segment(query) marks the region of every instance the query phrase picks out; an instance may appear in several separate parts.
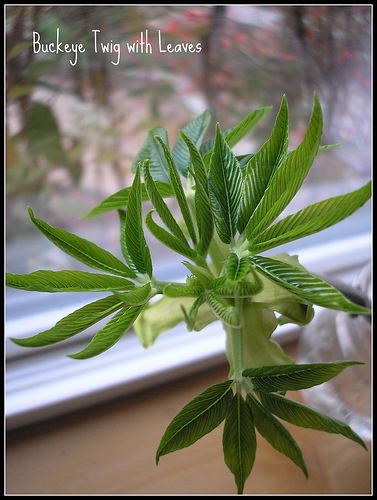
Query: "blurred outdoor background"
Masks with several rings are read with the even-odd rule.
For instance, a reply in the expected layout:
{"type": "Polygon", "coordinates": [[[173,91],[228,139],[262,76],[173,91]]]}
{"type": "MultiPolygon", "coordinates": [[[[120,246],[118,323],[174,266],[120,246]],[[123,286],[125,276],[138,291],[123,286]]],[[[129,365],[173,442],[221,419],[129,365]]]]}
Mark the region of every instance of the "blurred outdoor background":
{"type": "Polygon", "coordinates": [[[361,5],[327,6],[45,6],[6,6],[6,263],[8,272],[23,273],[41,269],[66,269],[79,265],[40,235],[28,217],[27,206],[32,208],[36,217],[85,237],[120,256],[118,215],[113,212],[82,221],[81,217],[108,196],[132,183],[131,165],[150,128],[161,125],[168,129],[171,147],[178,136],[178,130],[207,108],[213,115],[207,138],[213,135],[215,123],[219,120],[222,131],[236,124],[248,113],[259,107],[273,105],[273,109],[237,148],[237,154],[256,152],[269,137],[283,93],[287,96],[290,114],[290,149],[296,148],[303,138],[313,105],[313,91],[318,93],[324,114],[324,130],[322,144],[342,143],[342,145],[317,157],[300,195],[290,207],[291,212],[304,205],[358,188],[371,177],[371,7],[361,5]],[[57,27],[62,44],[83,44],[86,50],[78,55],[77,65],[70,64],[73,54],[33,53],[32,32],[38,31],[42,43],[56,43],[57,27]],[[119,43],[122,49],[119,65],[115,65],[116,53],[93,53],[93,30],[100,30],[99,41],[119,43]],[[202,51],[193,53],[157,51],[159,31],[165,44],[200,43],[202,51]],[[146,29],[153,46],[153,53],[127,53],[127,43],[135,42],[146,29]]]}

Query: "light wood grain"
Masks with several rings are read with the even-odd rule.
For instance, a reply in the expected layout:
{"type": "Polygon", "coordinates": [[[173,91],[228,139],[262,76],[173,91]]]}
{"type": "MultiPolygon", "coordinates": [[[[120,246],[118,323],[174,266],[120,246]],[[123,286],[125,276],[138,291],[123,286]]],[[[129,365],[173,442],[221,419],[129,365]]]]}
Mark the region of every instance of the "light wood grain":
{"type": "MultiPolygon", "coordinates": [[[[162,457],[158,466],[155,465],[155,453],[162,435],[170,421],[187,402],[211,384],[225,380],[227,376],[226,366],[134,396],[112,402],[14,432],[8,436],[6,455],[6,494],[232,494],[236,492],[233,476],[224,464],[222,452],[222,425],[189,448],[162,457]]],[[[273,449],[264,439],[258,439],[257,455],[253,471],[246,483],[244,494],[368,494],[371,490],[371,454],[344,437],[287,425],[303,452],[309,472],[309,479],[287,458],[273,449]]],[[[294,345],[285,351],[294,356],[294,345]]],[[[290,397],[301,399],[301,394],[290,393],[290,397]]]]}

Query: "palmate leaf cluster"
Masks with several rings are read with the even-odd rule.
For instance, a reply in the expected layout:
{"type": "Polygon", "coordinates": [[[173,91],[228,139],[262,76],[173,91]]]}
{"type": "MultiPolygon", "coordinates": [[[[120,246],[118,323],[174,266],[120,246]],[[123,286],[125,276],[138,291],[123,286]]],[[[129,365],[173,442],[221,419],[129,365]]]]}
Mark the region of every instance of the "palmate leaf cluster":
{"type": "Polygon", "coordinates": [[[345,368],[358,362],[337,362],[300,365],[284,365],[243,370],[243,374],[247,382],[245,400],[238,390],[234,395],[232,388],[235,384],[235,380],[229,380],[214,385],[206,389],[183,408],[170,424],[161,440],[156,456],[156,463],[164,455],[191,445],[206,434],[210,432],[225,420],[223,432],[223,450],[225,463],[234,475],[238,494],[243,492],[244,484],[252,469],[255,458],[257,445],[256,438],[256,430],[277,450],[292,460],[308,478],[308,471],[300,448],[290,433],[276,417],[301,427],[342,435],[366,448],[360,437],[347,425],[323,413],[281,395],[280,391],[305,389],[326,382],[338,374],[345,368]]]}
{"type": "Polygon", "coordinates": [[[50,329],[27,339],[13,339],[17,344],[27,347],[41,347],[68,339],[110,315],[111,319],[97,332],[87,347],[70,357],[86,360],[111,348],[133,325],[144,347],[152,345],[158,335],[184,320],[189,331],[200,330],[210,322],[221,320],[227,334],[227,350],[230,367],[230,380],[210,388],[187,405],[167,429],[157,453],[157,457],[191,444],[225,420],[223,445],[225,462],[234,475],[239,493],[252,468],[255,454],[255,429],[275,447],[294,461],[307,474],[300,450],[286,429],[273,415],[299,425],[342,434],[360,443],[360,439],[345,425],[282,396],[280,391],[301,389],[327,380],[352,363],[299,367],[269,338],[279,323],[292,322],[302,325],[312,321],[314,305],[360,314],[370,314],[369,309],[351,302],[335,288],[302,267],[296,258],[283,254],[267,258],[259,253],[328,228],[347,217],[364,204],[371,196],[371,182],[353,192],[315,203],[293,214],[277,220],[301,187],[317,155],[334,146],[321,146],[322,113],[316,94],[312,113],[303,142],[293,151],[288,151],[288,106],[284,95],[269,139],[255,154],[235,155],[231,149],[271,110],[267,106],[248,114],[237,126],[223,132],[217,123],[213,139],[203,142],[211,118],[207,110],[181,130],[174,145],[171,149],[167,132],[162,126],[151,130],[133,163],[134,179],[132,185],[115,193],[89,212],[88,217],[114,210],[118,210],[120,225],[120,243],[124,262],[95,244],[67,231],[53,227],[29,213],[31,220],[48,239],[62,250],[96,271],[39,271],[26,275],[7,274],[7,285],[15,288],[45,292],[100,291],[110,294],[69,314],[50,329]],[[154,275],[152,258],[145,236],[145,229],[167,247],[181,255],[188,274],[185,283],[159,281],[154,275]],[[243,363],[240,370],[235,342],[238,333],[243,339],[243,363]],[[166,198],[174,198],[180,210],[181,221],[169,209],[166,198]],[[154,207],[146,213],[143,209],[145,201],[154,207]],[[158,301],[149,302],[156,295],[160,296],[158,301]]]}

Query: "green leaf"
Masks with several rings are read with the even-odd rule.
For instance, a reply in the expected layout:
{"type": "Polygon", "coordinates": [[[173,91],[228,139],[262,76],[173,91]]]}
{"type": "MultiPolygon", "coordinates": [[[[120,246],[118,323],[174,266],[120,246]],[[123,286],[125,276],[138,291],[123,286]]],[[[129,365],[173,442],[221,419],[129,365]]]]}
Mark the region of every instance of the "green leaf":
{"type": "Polygon", "coordinates": [[[205,256],[209,249],[213,235],[213,219],[212,210],[208,186],[208,178],[206,169],[202,158],[198,150],[190,139],[181,131],[180,133],[188,148],[193,169],[190,171],[195,181],[195,200],[196,218],[199,235],[199,241],[196,249],[200,255],[205,256]]]}
{"type": "Polygon", "coordinates": [[[319,146],[318,153],[324,152],[334,148],[341,145],[341,143],[335,143],[337,144],[327,145],[319,146]]]}
{"type": "Polygon", "coordinates": [[[251,297],[258,293],[261,289],[259,285],[254,282],[242,281],[231,287],[227,282],[223,285],[215,286],[213,290],[219,298],[233,298],[237,296],[241,298],[251,297]]]}
{"type": "Polygon", "coordinates": [[[209,284],[214,278],[214,277],[210,270],[201,266],[196,265],[186,261],[183,261],[182,264],[184,264],[195,277],[199,280],[202,285],[206,288],[209,284]]]}
{"type": "Polygon", "coordinates": [[[216,317],[222,321],[225,325],[236,328],[241,328],[243,321],[242,315],[240,313],[237,308],[229,304],[227,304],[222,300],[213,292],[208,292],[206,299],[208,304],[211,308],[216,317]]]}
{"type": "MultiPolygon", "coordinates": [[[[241,139],[247,135],[262,118],[268,114],[272,108],[272,106],[257,109],[250,113],[237,125],[225,131],[224,134],[226,141],[231,148],[235,146],[241,139]]],[[[200,148],[200,152],[202,156],[211,151],[214,145],[215,139],[211,139],[203,144],[200,148]]]]}
{"type": "Polygon", "coordinates": [[[238,226],[240,233],[242,233],[255,209],[262,198],[274,174],[279,167],[287,152],[288,142],[288,126],[289,118],[287,102],[285,96],[283,96],[280,108],[270,138],[261,148],[249,161],[246,167],[243,171],[245,194],[242,199],[242,203],[241,214],[238,226]]]}
{"type": "Polygon", "coordinates": [[[134,322],[143,307],[144,306],[133,306],[124,308],[113,316],[113,317],[101,330],[100,329],[86,348],[76,354],[68,355],[70,358],[81,360],[90,358],[98,355],[104,352],[114,345],[127,332],[134,322]]]}
{"type": "Polygon", "coordinates": [[[313,112],[303,141],[297,149],[291,153],[276,171],[269,183],[258,205],[254,211],[247,224],[245,231],[248,240],[251,240],[272,223],[286,207],[293,198],[301,186],[311,167],[318,150],[322,132],[322,111],[317,97],[315,93],[313,112]]]}
{"type": "Polygon", "coordinates": [[[251,279],[250,281],[242,281],[237,284],[237,292],[240,298],[241,297],[248,297],[253,296],[257,294],[261,291],[263,284],[255,274],[255,279],[251,279]]]}
{"type": "Polygon", "coordinates": [[[239,163],[241,170],[244,171],[248,163],[254,155],[255,154],[250,153],[249,154],[239,155],[236,156],[237,159],[239,163]]]}
{"type": "Polygon", "coordinates": [[[147,214],[145,220],[146,225],[151,234],[162,243],[169,248],[182,255],[191,259],[196,259],[197,254],[188,244],[183,242],[179,239],[154,222],[152,218],[152,214],[154,211],[152,208],[147,214]]]}
{"type": "MultiPolygon", "coordinates": [[[[238,255],[233,252],[231,252],[228,256],[225,262],[225,271],[227,280],[231,281],[235,281],[236,276],[237,276],[239,265],[239,260],[238,255]]],[[[249,261],[248,264],[250,266],[249,261]]]]}
{"type": "Polygon", "coordinates": [[[222,242],[229,244],[236,234],[241,200],[243,196],[243,187],[242,174],[238,162],[226,142],[220,130],[219,124],[216,128],[216,137],[214,149],[211,158],[208,175],[210,198],[217,232],[222,242]]]}
{"type": "Polygon", "coordinates": [[[166,145],[165,145],[160,137],[156,136],[156,138],[160,143],[163,149],[165,157],[167,162],[169,174],[170,181],[177,201],[179,206],[187,229],[193,243],[196,244],[196,236],[189,208],[179,175],[178,171],[175,165],[171,154],[166,145]]]}
{"type": "Polygon", "coordinates": [[[371,180],[366,185],[350,193],[331,198],[312,204],[305,208],[295,213],[284,218],[258,235],[253,241],[249,251],[256,252],[261,252],[312,234],[323,230],[339,222],[349,216],[362,206],[371,197],[371,180]]]}
{"type": "Polygon", "coordinates": [[[335,361],[337,362],[306,364],[301,365],[293,364],[270,366],[262,366],[255,368],[249,368],[243,371],[243,376],[250,378],[254,388],[259,391],[266,392],[271,392],[306,389],[324,383],[342,372],[346,367],[362,363],[355,361],[335,361]]]}
{"type": "Polygon", "coordinates": [[[150,200],[152,203],[161,219],[164,223],[169,231],[178,239],[184,244],[188,245],[187,241],[181,229],[163,199],[159,192],[155,183],[153,180],[149,170],[149,162],[145,161],[143,164],[143,173],[146,187],[150,200]]]}
{"type": "Polygon", "coordinates": [[[135,177],[130,191],[128,208],[126,212],[125,229],[125,234],[124,241],[127,249],[127,253],[129,256],[133,265],[140,274],[147,274],[150,278],[152,275],[152,265],[150,253],[143,233],[142,216],[141,186],[140,179],[140,165],[138,165],[136,171],[135,177]]]}
{"type": "Polygon", "coordinates": [[[169,425],[162,438],[156,454],[156,463],[158,464],[160,457],[169,453],[182,449],[191,445],[218,426],[224,419],[231,405],[233,397],[232,387],[235,382],[231,380],[230,380],[213,385],[205,390],[185,406],[176,416],[169,425]]]}
{"type": "MultiPolygon", "coordinates": [[[[111,195],[102,201],[99,205],[95,207],[87,214],[81,218],[83,219],[98,215],[114,210],[122,209],[128,205],[129,194],[132,187],[127,187],[122,189],[111,195]]],[[[162,198],[167,198],[174,197],[174,193],[169,183],[159,181],[155,181],[155,185],[157,190],[162,198]]],[[[150,201],[144,184],[145,183],[141,183],[142,193],[142,202],[150,201]]]]}
{"type": "Polygon", "coordinates": [[[303,404],[289,399],[278,394],[270,394],[260,393],[261,399],[264,406],[268,408],[273,413],[280,418],[297,426],[303,427],[336,434],[340,434],[358,443],[366,449],[366,445],[360,437],[346,424],[320,411],[309,407],[303,404]]]}
{"type": "Polygon", "coordinates": [[[253,418],[250,408],[238,392],[234,397],[230,408],[226,416],[223,434],[223,446],[224,460],[227,466],[234,476],[237,487],[237,493],[242,495],[245,482],[251,472],[255,458],[257,444],[253,418]]]}
{"type": "Polygon", "coordinates": [[[271,111],[272,106],[268,106],[266,107],[260,108],[248,114],[239,124],[234,127],[226,135],[226,141],[229,147],[232,148],[252,130],[259,121],[271,111]]]}
{"type": "Polygon", "coordinates": [[[173,298],[190,297],[198,297],[204,292],[204,288],[201,286],[188,286],[184,284],[176,284],[172,283],[165,286],[163,290],[164,296],[173,298]]]}
{"type": "Polygon", "coordinates": [[[248,274],[250,267],[250,262],[248,258],[242,257],[241,259],[233,252],[229,254],[225,263],[226,276],[229,281],[234,282],[240,281],[242,279],[248,274]]]}
{"type": "Polygon", "coordinates": [[[68,270],[60,271],[41,270],[26,274],[14,274],[6,273],[6,285],[14,288],[32,291],[51,292],[73,292],[127,290],[132,289],[135,285],[130,281],[123,278],[113,276],[81,271],[72,271],[68,270]]]}
{"type": "Polygon", "coordinates": [[[308,471],[301,451],[297,443],[289,432],[273,415],[270,411],[261,404],[259,402],[251,393],[248,393],[246,400],[250,407],[254,420],[255,427],[261,435],[263,437],[278,451],[282,453],[292,460],[304,473],[307,478],[308,476],[308,471]]]}
{"type": "MultiPolygon", "coordinates": [[[[210,123],[211,117],[210,113],[207,111],[204,112],[183,128],[183,132],[192,142],[197,148],[199,148],[210,123]]],[[[190,154],[187,146],[181,136],[179,136],[172,150],[172,155],[174,162],[181,174],[187,177],[188,173],[187,167],[190,165],[190,154]]]]}
{"type": "Polygon", "coordinates": [[[135,275],[138,271],[131,258],[128,252],[126,241],[126,211],[122,209],[118,209],[120,210],[117,210],[119,216],[120,224],[120,245],[123,256],[129,266],[135,273],[135,275]]]}
{"type": "Polygon", "coordinates": [[[209,196],[208,185],[208,179],[206,169],[204,164],[203,159],[198,149],[189,137],[185,135],[184,131],[179,131],[180,135],[182,139],[186,144],[190,156],[191,164],[196,176],[196,180],[207,193],[209,196]]]}
{"type": "Polygon", "coordinates": [[[168,144],[168,135],[166,130],[164,127],[158,126],[149,131],[145,140],[139,152],[136,156],[132,164],[132,171],[136,173],[137,166],[140,162],[144,162],[145,160],[149,160],[149,166],[151,175],[154,180],[169,183],[169,177],[167,164],[161,145],[155,138],[156,135],[160,136],[165,144],[168,144]]]}
{"type": "Polygon", "coordinates": [[[226,276],[220,276],[220,277],[213,279],[208,285],[208,289],[214,291],[220,289],[221,289],[228,284],[226,276]]]}
{"type": "Polygon", "coordinates": [[[39,230],[54,244],[63,251],[77,260],[95,269],[130,278],[136,278],[135,273],[113,255],[109,252],[99,247],[95,244],[74,234],[59,228],[53,227],[41,220],[34,217],[32,210],[28,208],[30,218],[39,230]]]}
{"type": "MultiPolygon", "coordinates": [[[[181,303],[181,308],[184,315],[184,317],[186,324],[187,330],[191,332],[191,331],[195,329],[199,330],[201,329],[201,325],[199,324],[196,328],[196,323],[198,315],[198,312],[201,306],[205,303],[205,299],[203,295],[200,295],[194,302],[191,307],[188,314],[187,313],[185,307],[181,303]]],[[[207,322],[205,325],[206,326],[207,322]]]]}
{"type": "Polygon", "coordinates": [[[136,286],[132,291],[126,292],[121,293],[114,290],[113,292],[116,297],[122,302],[129,306],[143,305],[151,299],[157,293],[156,289],[152,288],[150,281],[144,285],[140,286],[136,286]]]}
{"type": "Polygon", "coordinates": [[[31,337],[23,339],[15,338],[11,338],[12,341],[23,347],[41,347],[54,344],[65,340],[88,328],[117,310],[122,307],[122,303],[116,296],[108,296],[86,305],[69,314],[56,323],[56,325],[50,329],[39,333],[31,337]]]}
{"type": "Polygon", "coordinates": [[[259,256],[255,256],[250,258],[253,265],[267,277],[285,289],[311,304],[357,314],[370,314],[370,309],[360,306],[349,301],[335,288],[321,279],[309,273],[305,270],[280,261],[276,259],[259,256]]]}
{"type": "Polygon", "coordinates": [[[220,277],[214,280],[209,284],[208,288],[214,292],[220,297],[224,298],[228,297],[228,298],[237,296],[241,298],[245,297],[249,297],[253,296],[257,294],[261,291],[263,286],[261,281],[253,270],[251,270],[252,272],[247,276],[245,281],[231,282],[227,280],[229,279],[225,276],[220,277]]]}

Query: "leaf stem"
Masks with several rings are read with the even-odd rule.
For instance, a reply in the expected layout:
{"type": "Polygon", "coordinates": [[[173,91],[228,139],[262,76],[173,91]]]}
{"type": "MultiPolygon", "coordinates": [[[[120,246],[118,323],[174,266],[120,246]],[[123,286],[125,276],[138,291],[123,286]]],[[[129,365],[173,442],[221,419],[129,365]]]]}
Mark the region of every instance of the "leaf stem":
{"type": "Polygon", "coordinates": [[[241,328],[229,327],[231,338],[233,358],[233,374],[232,378],[237,382],[241,381],[242,377],[242,373],[244,368],[243,363],[243,329],[241,328]]]}
{"type": "MultiPolygon", "coordinates": [[[[241,392],[241,385],[243,377],[242,373],[244,369],[243,346],[243,325],[241,328],[231,327],[227,329],[228,334],[230,334],[230,341],[232,346],[233,368],[233,372],[232,379],[236,381],[237,385],[237,392],[241,392]]],[[[240,315],[242,315],[242,311],[243,301],[236,295],[234,299],[234,305],[238,310],[240,315]]]]}

